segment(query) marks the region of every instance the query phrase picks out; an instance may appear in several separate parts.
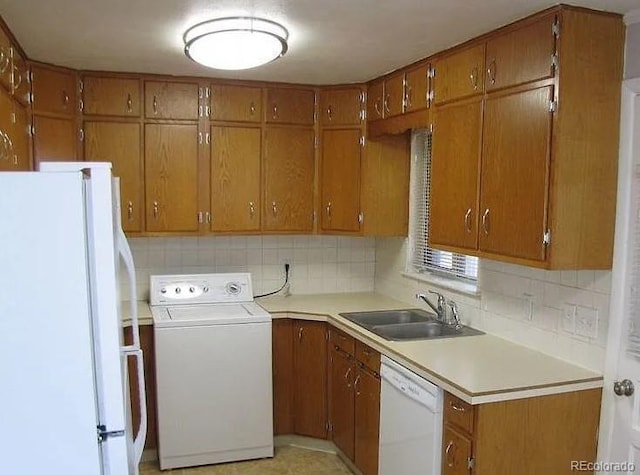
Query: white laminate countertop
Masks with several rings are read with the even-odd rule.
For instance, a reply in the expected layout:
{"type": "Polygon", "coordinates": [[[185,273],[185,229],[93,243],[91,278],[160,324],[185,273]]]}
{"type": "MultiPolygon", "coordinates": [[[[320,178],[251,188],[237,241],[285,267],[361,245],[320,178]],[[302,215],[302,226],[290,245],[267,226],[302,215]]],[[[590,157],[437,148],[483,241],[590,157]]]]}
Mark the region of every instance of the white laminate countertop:
{"type": "MultiPolygon", "coordinates": [[[[342,294],[293,295],[284,297],[279,296],[260,299],[256,301],[276,318],[293,318],[326,321],[407,367],[437,385],[472,404],[477,404],[602,387],[603,379],[601,374],[488,334],[483,335],[427,340],[401,341],[388,341],[351,322],[338,314],[348,312],[408,308],[416,307],[376,293],[347,293],[342,294]]],[[[141,324],[152,324],[150,309],[146,302],[138,302],[141,324]]]]}

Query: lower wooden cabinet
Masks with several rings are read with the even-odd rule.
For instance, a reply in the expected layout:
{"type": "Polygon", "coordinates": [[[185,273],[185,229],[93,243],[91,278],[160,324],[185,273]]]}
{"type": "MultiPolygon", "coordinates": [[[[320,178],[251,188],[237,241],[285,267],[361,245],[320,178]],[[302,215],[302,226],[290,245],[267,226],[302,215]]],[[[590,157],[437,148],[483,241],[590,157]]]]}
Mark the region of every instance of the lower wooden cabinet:
{"type": "Polygon", "coordinates": [[[330,390],[329,394],[330,410],[329,414],[331,438],[334,444],[351,460],[355,460],[355,399],[354,382],[356,378],[356,366],[353,356],[335,347],[330,350],[330,377],[330,390]]]}
{"type": "Polygon", "coordinates": [[[373,371],[359,361],[357,372],[355,388],[355,466],[365,475],[378,475],[379,437],[380,405],[380,394],[381,384],[379,374],[373,371]]]}
{"type": "Polygon", "coordinates": [[[272,365],[273,387],[273,413],[274,435],[288,434],[293,433],[293,353],[292,320],[288,319],[274,319],[272,322],[272,365]]]}
{"type": "Polygon", "coordinates": [[[453,395],[445,393],[443,413],[444,419],[442,454],[442,475],[485,475],[538,474],[571,475],[571,460],[595,461],[601,398],[601,388],[568,393],[489,403],[471,406],[453,395]]]}

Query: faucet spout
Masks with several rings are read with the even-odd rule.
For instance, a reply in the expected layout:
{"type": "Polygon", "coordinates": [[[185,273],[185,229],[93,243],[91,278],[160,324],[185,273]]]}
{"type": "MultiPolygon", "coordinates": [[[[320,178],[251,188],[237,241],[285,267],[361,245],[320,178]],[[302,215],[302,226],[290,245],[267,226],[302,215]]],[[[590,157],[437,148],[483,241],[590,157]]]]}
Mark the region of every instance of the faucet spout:
{"type": "Polygon", "coordinates": [[[436,294],[438,298],[437,304],[433,304],[428,298],[425,294],[420,293],[416,294],[416,298],[425,302],[436,314],[438,320],[446,324],[446,301],[443,295],[437,292],[431,291],[429,292],[436,294]]]}

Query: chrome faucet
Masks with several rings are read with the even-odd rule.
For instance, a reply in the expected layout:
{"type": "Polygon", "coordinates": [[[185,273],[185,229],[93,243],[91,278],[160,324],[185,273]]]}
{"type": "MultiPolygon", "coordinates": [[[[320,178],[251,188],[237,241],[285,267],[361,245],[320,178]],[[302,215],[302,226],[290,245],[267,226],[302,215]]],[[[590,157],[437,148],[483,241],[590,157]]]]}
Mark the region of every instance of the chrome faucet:
{"type": "Polygon", "coordinates": [[[451,309],[451,314],[453,318],[453,320],[450,324],[455,327],[456,330],[460,330],[462,327],[459,317],[456,303],[452,300],[449,300],[447,303],[451,309]]]}
{"type": "Polygon", "coordinates": [[[438,292],[434,291],[428,291],[437,296],[437,304],[435,305],[429,300],[425,294],[420,293],[416,294],[416,299],[420,299],[424,301],[430,307],[431,307],[436,314],[437,320],[443,323],[447,323],[446,300],[444,296],[438,292]]]}

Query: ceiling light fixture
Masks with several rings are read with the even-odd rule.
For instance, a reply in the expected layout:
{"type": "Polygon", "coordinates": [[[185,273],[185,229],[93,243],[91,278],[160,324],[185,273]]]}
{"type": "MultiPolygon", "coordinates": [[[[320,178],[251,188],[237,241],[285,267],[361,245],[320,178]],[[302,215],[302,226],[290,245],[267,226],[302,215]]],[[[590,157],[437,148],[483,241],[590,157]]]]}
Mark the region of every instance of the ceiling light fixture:
{"type": "Polygon", "coordinates": [[[288,48],[287,42],[289,34],[286,28],[279,24],[266,19],[251,17],[226,17],[207,21],[194,25],[184,33],[185,53],[192,60],[205,66],[216,69],[233,70],[249,69],[272,61],[284,55],[288,48]]]}

